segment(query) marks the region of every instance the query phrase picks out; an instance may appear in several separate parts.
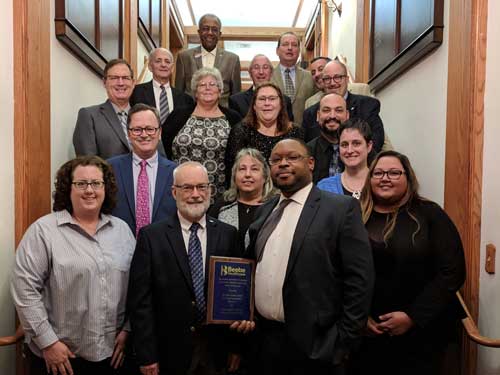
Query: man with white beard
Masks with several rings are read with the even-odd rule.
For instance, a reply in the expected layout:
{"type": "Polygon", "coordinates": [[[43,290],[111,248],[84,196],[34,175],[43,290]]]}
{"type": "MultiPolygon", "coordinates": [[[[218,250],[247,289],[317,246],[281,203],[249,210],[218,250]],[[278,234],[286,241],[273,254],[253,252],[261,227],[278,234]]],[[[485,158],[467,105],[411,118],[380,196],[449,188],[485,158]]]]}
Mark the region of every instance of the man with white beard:
{"type": "Polygon", "coordinates": [[[143,375],[172,374],[222,374],[227,363],[227,336],[229,328],[224,326],[208,326],[204,324],[206,320],[206,291],[209,256],[239,256],[236,228],[205,215],[210,203],[210,188],[207,171],[199,162],[187,162],[180,165],[174,170],[172,192],[177,204],[177,212],[165,220],[146,226],[140,231],[134,256],[131,265],[128,295],[128,305],[138,364],[143,375]]]}

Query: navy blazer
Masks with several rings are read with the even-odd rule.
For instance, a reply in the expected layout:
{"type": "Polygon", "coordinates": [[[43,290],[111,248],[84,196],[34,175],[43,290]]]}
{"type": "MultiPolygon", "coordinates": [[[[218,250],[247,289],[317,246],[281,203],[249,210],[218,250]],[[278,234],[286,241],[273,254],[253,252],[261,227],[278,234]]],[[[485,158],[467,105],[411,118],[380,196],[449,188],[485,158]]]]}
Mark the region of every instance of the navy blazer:
{"type": "MultiPolygon", "coordinates": [[[[132,153],[127,154],[114,157],[108,160],[113,169],[118,189],[117,196],[117,204],[112,214],[124,220],[129,226],[135,235],[136,229],[135,202],[132,161],[132,153]]],[[[176,203],[172,195],[171,188],[173,181],[173,170],[177,167],[175,163],[159,155],[158,156],[158,166],[155,189],[155,194],[153,202],[152,218],[151,222],[153,223],[164,219],[176,211],[176,203]]]]}

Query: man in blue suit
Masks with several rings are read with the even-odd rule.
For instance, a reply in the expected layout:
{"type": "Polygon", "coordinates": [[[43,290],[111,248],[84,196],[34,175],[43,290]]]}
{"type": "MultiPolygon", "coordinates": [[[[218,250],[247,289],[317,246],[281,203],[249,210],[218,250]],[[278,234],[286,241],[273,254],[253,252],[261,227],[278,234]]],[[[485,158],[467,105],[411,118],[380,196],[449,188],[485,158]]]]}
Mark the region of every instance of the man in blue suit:
{"type": "Polygon", "coordinates": [[[112,214],[127,222],[134,234],[138,234],[140,228],[151,223],[159,221],[176,212],[176,204],[171,192],[173,181],[173,174],[176,164],[158,154],[157,148],[161,135],[160,118],[156,108],[143,104],[137,104],[129,111],[127,130],[132,149],[131,153],[114,157],[108,160],[113,168],[118,188],[117,199],[117,205],[112,214]]]}

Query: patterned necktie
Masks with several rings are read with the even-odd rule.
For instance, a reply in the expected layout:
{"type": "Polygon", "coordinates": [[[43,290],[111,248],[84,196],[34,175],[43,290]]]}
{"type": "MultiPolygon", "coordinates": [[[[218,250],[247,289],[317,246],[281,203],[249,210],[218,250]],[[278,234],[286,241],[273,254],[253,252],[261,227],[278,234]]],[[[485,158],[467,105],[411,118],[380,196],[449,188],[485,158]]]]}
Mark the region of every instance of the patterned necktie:
{"type": "Polygon", "coordinates": [[[160,119],[161,123],[160,126],[163,125],[170,111],[169,109],[169,105],[168,103],[166,90],[164,85],[159,86],[161,90],[160,97],[160,119]]]}
{"type": "Polygon", "coordinates": [[[149,181],[146,168],[147,166],[147,160],[141,160],[141,169],[138,178],[137,182],[136,205],[136,238],[139,231],[143,226],[150,224],[150,209],[149,186],[149,181]]]}
{"type": "Polygon", "coordinates": [[[284,81],[285,87],[285,95],[287,95],[293,101],[295,96],[295,92],[294,85],[292,79],[290,75],[290,69],[288,68],[286,68],[284,72],[285,74],[284,73],[285,83],[284,81]]]}
{"type": "Polygon", "coordinates": [[[336,174],[341,172],[339,162],[339,145],[337,144],[331,144],[331,148],[333,149],[332,155],[330,160],[329,171],[329,176],[333,176],[336,174]]]}
{"type": "Polygon", "coordinates": [[[196,317],[198,323],[204,322],[206,317],[206,306],[204,292],[204,282],[203,261],[201,244],[197,234],[197,232],[200,227],[200,223],[193,223],[190,228],[190,234],[188,248],[188,255],[191,274],[195,294],[196,308],[196,317]]]}
{"type": "Polygon", "coordinates": [[[257,262],[260,262],[263,256],[265,246],[270,236],[275,229],[279,222],[287,205],[293,201],[290,199],[285,199],[279,204],[278,208],[271,213],[263,224],[256,240],[255,251],[257,262]]]}
{"type": "Polygon", "coordinates": [[[129,146],[129,148],[131,148],[131,144],[128,136],[127,127],[127,122],[128,114],[126,111],[122,111],[117,113],[123,130],[125,134],[126,139],[129,146]]]}

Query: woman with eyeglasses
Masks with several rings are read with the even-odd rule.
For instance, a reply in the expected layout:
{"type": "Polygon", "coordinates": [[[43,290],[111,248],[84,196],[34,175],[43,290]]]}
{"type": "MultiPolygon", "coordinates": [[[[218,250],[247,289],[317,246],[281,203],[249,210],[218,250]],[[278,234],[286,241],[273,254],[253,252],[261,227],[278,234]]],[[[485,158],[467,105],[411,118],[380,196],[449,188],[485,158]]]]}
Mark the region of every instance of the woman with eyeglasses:
{"type": "Polygon", "coordinates": [[[125,343],[128,335],[125,323],[125,303],[130,265],[135,246],[135,239],[128,225],[122,220],[110,215],[115,204],[116,185],[112,170],[108,163],[96,156],[84,156],[68,161],[58,170],[55,185],[53,212],[35,221],[27,230],[17,249],[11,285],[13,298],[29,349],[27,351],[31,364],[32,374],[93,374],[111,374],[123,363],[125,343]]]}
{"type": "Polygon", "coordinates": [[[229,173],[233,165],[237,152],[244,148],[254,148],[260,151],[266,160],[270,157],[271,151],[276,143],[286,138],[298,138],[303,139],[304,135],[303,129],[294,125],[288,117],[282,92],[278,86],[273,83],[268,82],[260,85],[255,89],[247,116],[239,123],[234,126],[229,136],[228,145],[226,167],[229,173]]]}
{"type": "Polygon", "coordinates": [[[372,138],[372,133],[369,124],[363,120],[359,119],[349,119],[342,124],[338,130],[339,136],[339,155],[344,167],[344,171],[333,176],[325,178],[319,181],[317,185],[319,189],[332,192],[336,194],[342,194],[349,195],[359,200],[368,174],[368,157],[373,145],[372,138]]]}
{"type": "Polygon", "coordinates": [[[395,151],[386,151],[378,154],[371,166],[361,197],[362,216],[368,231],[373,253],[376,277],[374,292],[369,319],[366,328],[367,335],[363,340],[360,351],[352,360],[353,374],[379,373],[389,375],[428,375],[439,374],[447,344],[455,331],[458,318],[457,302],[455,293],[465,281],[465,264],[463,250],[459,234],[455,226],[446,213],[435,203],[421,197],[418,193],[418,181],[407,157],[395,151]]]}
{"type": "Polygon", "coordinates": [[[191,82],[191,88],[197,104],[193,107],[184,107],[175,109],[166,120],[162,130],[162,140],[168,158],[180,164],[186,161],[198,161],[208,170],[209,181],[212,186],[212,202],[225,191],[226,184],[225,161],[225,155],[228,138],[232,126],[242,119],[237,112],[219,105],[223,87],[223,81],[218,68],[204,67],[194,73],[191,82]]]}

